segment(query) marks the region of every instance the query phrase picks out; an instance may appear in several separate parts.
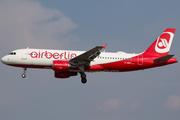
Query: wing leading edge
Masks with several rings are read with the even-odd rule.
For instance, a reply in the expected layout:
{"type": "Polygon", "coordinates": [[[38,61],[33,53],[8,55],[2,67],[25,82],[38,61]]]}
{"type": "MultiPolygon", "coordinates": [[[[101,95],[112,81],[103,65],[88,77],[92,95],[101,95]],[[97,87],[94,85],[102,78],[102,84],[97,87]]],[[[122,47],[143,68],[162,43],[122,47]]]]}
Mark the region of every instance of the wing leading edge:
{"type": "Polygon", "coordinates": [[[96,46],[96,47],[88,51],[81,54],[82,55],[76,56],[76,57],[71,59],[69,62],[70,64],[74,66],[78,66],[80,70],[81,69],[83,73],[84,71],[84,66],[89,67],[90,67],[90,62],[94,60],[97,56],[99,56],[101,52],[99,51],[104,48],[105,48],[107,44],[100,46],[96,46]]]}

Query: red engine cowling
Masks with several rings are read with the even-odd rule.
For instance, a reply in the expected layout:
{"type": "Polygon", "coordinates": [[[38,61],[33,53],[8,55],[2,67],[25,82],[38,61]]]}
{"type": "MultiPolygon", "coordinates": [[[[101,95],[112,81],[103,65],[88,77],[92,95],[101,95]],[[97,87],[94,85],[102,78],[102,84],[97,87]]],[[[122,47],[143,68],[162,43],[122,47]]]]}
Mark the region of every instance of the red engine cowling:
{"type": "Polygon", "coordinates": [[[62,61],[56,60],[58,61],[53,61],[53,67],[52,65],[53,69],[53,70],[57,70],[64,71],[68,70],[70,66],[69,63],[69,61],[62,61]]]}
{"type": "Polygon", "coordinates": [[[58,78],[69,78],[71,76],[76,76],[77,74],[77,72],[64,71],[64,72],[55,71],[55,77],[58,78]]]}

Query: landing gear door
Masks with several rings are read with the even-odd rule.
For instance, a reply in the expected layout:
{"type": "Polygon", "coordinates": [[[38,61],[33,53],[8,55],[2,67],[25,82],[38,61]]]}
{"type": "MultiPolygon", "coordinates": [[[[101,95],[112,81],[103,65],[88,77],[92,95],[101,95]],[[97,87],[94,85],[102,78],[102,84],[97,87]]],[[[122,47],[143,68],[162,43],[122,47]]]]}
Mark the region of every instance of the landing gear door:
{"type": "Polygon", "coordinates": [[[24,50],[22,50],[22,60],[27,60],[27,57],[28,49],[24,50]]]}

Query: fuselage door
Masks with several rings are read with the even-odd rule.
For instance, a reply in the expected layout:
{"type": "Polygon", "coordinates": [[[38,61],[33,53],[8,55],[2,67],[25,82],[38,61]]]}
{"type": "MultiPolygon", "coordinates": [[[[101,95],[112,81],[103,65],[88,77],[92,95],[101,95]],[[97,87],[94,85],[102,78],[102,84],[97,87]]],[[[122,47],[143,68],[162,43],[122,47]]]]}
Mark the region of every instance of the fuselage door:
{"type": "Polygon", "coordinates": [[[138,58],[138,65],[143,65],[143,55],[139,55],[138,58]]]}
{"type": "Polygon", "coordinates": [[[22,50],[22,60],[27,60],[27,55],[28,51],[27,53],[28,49],[25,50],[22,50]]]}

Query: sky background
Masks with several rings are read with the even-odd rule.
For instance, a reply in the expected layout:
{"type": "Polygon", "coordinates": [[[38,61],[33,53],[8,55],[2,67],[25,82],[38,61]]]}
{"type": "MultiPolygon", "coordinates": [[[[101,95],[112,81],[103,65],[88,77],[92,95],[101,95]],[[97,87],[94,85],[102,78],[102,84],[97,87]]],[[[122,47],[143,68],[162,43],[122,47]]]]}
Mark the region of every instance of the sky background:
{"type": "MultiPolygon", "coordinates": [[[[1,63],[0,68],[0,120],[79,120],[157,120],[180,120],[180,67],[179,63],[166,66],[139,71],[119,73],[87,73],[88,84],[83,85],[80,80],[80,76],[73,77],[66,79],[55,79],[53,70],[27,69],[27,76],[24,80],[20,77],[24,70],[21,68],[15,68],[7,66],[1,63]]],[[[140,0],[127,0],[123,1],[117,0],[91,0],[91,1],[77,0],[0,0],[0,56],[3,57],[13,50],[26,47],[35,48],[40,48],[78,50],[88,50],[98,45],[102,45],[107,43],[106,51],[111,52],[123,51],[130,53],[140,53],[147,49],[162,32],[167,28],[177,28],[171,48],[170,54],[175,54],[175,58],[180,59],[179,51],[180,49],[180,17],[179,13],[180,9],[180,0],[152,0],[148,1],[140,0]]]]}

